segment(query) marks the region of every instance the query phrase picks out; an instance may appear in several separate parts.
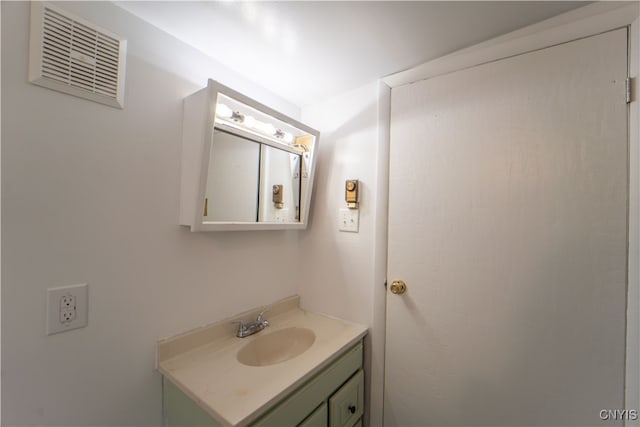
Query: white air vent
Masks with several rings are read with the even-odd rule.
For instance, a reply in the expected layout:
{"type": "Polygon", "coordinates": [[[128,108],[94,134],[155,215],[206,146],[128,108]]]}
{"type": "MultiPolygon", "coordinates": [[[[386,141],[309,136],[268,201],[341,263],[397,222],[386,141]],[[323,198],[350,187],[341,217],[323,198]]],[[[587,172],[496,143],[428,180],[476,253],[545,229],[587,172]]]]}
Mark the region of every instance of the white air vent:
{"type": "Polygon", "coordinates": [[[124,75],[126,52],[126,41],[120,37],[104,30],[49,3],[32,2],[31,9],[30,57],[29,68],[29,79],[32,83],[118,108],[124,108],[124,75]]]}

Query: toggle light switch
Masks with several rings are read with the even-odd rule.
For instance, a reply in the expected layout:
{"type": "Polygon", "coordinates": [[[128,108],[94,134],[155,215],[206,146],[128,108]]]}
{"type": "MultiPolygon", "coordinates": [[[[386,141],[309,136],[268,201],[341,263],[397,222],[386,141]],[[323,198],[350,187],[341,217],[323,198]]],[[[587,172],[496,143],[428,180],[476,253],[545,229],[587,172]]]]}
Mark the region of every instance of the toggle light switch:
{"type": "Polygon", "coordinates": [[[351,232],[358,233],[359,225],[359,210],[357,209],[341,208],[339,212],[339,231],[347,232],[351,232]]]}

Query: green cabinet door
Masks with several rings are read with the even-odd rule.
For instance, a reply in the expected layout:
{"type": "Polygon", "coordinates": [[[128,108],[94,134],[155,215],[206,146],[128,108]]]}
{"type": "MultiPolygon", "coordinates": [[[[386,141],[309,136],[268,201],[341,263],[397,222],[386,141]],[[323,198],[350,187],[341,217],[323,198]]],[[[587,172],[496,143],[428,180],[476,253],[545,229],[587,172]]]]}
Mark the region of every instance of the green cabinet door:
{"type": "Polygon", "coordinates": [[[323,402],[314,412],[301,423],[298,427],[327,427],[328,410],[326,402],[323,402]]]}
{"type": "Polygon", "coordinates": [[[329,402],[330,420],[329,427],[351,427],[359,420],[363,413],[364,397],[364,377],[362,369],[357,371],[343,386],[330,397],[329,402]]]}

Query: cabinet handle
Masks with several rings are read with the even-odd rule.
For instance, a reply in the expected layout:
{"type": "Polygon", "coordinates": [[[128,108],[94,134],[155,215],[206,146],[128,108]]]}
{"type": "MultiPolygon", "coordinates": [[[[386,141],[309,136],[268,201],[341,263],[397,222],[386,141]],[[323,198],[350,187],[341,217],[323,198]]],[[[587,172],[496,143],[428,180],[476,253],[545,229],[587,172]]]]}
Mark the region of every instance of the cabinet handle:
{"type": "Polygon", "coordinates": [[[354,414],[356,411],[356,406],[352,405],[351,404],[348,408],[349,412],[352,414],[354,414]]]}

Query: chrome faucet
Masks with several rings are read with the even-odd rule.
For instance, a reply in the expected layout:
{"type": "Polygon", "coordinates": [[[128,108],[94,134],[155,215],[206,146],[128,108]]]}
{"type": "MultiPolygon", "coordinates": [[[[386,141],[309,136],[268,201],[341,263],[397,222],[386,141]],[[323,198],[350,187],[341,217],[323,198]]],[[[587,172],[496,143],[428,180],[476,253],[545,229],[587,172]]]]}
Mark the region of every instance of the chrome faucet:
{"type": "Polygon", "coordinates": [[[264,318],[265,311],[262,311],[257,317],[256,321],[251,323],[246,323],[242,320],[232,322],[239,324],[236,336],[242,338],[249,336],[258,332],[262,330],[266,327],[270,326],[269,321],[264,318]]]}

